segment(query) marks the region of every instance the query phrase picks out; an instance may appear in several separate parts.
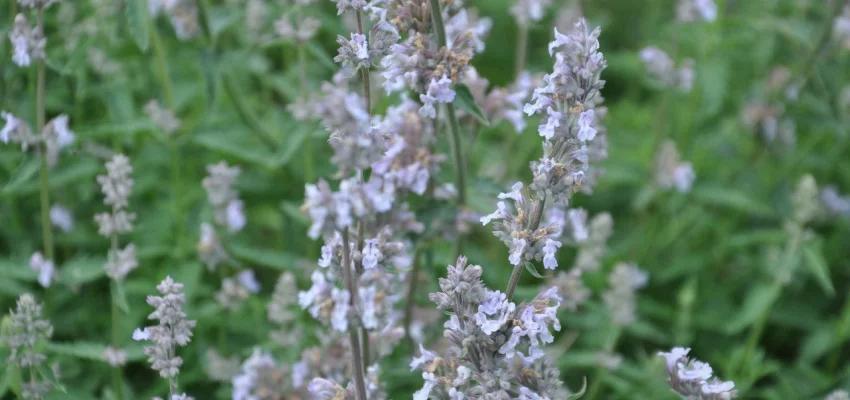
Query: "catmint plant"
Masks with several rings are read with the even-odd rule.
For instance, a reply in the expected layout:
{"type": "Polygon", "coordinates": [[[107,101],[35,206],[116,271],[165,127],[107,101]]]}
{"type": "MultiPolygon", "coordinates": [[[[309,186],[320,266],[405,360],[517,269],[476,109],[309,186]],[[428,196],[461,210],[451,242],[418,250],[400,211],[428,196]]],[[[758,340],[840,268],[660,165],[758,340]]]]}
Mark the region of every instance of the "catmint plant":
{"type": "Polygon", "coordinates": [[[52,337],[53,329],[50,321],[44,319],[42,312],[42,307],[31,294],[24,294],[17,299],[16,308],[10,311],[11,325],[2,337],[2,342],[9,348],[10,352],[7,365],[19,368],[22,372],[23,381],[20,394],[23,399],[30,400],[42,400],[53,390],[53,384],[41,375],[40,369],[45,367],[46,355],[42,353],[41,345],[52,337]]]}
{"type": "Polygon", "coordinates": [[[116,281],[123,281],[128,274],[138,266],[135,247],[132,243],[121,249],[119,243],[119,236],[133,232],[133,223],[136,214],[128,210],[129,198],[132,192],[134,182],[131,176],[133,170],[128,158],[122,154],[118,154],[106,163],[107,175],[98,175],[97,179],[104,197],[104,204],[112,209],[108,212],[97,214],[94,218],[98,225],[100,234],[110,239],[111,245],[107,261],[104,266],[107,276],[116,281]]]}
{"type": "Polygon", "coordinates": [[[144,352],[151,364],[153,370],[157,371],[162,378],[167,380],[169,385],[169,399],[174,400],[175,398],[188,399],[187,395],[178,393],[177,377],[184,360],[176,354],[177,348],[185,346],[191,341],[192,330],[196,325],[196,321],[188,320],[183,308],[186,298],[183,292],[183,285],[175,281],[168,275],[157,287],[160,296],[148,296],[147,303],[156,309],[148,317],[148,319],[157,321],[157,325],[138,328],[134,331],[132,336],[134,340],[151,342],[150,346],[145,347],[144,352]]]}
{"type": "Polygon", "coordinates": [[[699,360],[687,358],[691,348],[674,347],[670,352],[659,352],[658,355],[665,358],[668,375],[668,383],[675,392],[689,399],[710,400],[727,400],[737,397],[737,392],[734,388],[734,383],[730,381],[722,381],[716,377],[712,378],[713,371],[710,365],[699,360]]]}

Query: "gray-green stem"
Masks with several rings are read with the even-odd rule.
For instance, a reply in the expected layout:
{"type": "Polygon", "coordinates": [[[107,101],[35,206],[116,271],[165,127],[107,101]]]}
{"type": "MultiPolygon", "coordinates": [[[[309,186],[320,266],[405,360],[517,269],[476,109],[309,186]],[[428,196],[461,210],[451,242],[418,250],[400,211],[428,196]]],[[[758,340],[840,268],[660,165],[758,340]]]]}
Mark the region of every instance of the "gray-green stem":
{"type": "MultiPolygon", "coordinates": [[[[361,73],[363,82],[363,93],[366,103],[366,110],[371,119],[372,111],[370,73],[369,69],[361,69],[361,73]]],[[[369,336],[367,328],[361,325],[359,329],[362,349],[363,365],[364,369],[368,367],[370,354],[369,345],[369,336]]],[[[362,250],[365,237],[365,227],[363,221],[358,221],[358,248],[362,250]]],[[[361,10],[359,8],[356,12],[357,25],[359,35],[364,33],[361,10]]],[[[357,265],[358,278],[362,271],[362,265],[357,265]]],[[[362,172],[357,172],[362,184],[362,172]]],[[[351,292],[353,297],[355,292],[351,292]]]]}
{"type": "Polygon", "coordinates": [[[515,71],[514,78],[516,79],[522,72],[524,70],[527,56],[527,50],[529,31],[528,23],[519,23],[519,30],[517,39],[515,59],[515,71]]]}
{"type": "MultiPolygon", "coordinates": [[[[534,212],[529,227],[529,231],[533,232],[537,230],[539,227],[542,217],[543,210],[545,206],[546,200],[545,195],[536,202],[532,211],[534,212]]],[[[524,266],[522,262],[521,262],[513,268],[506,291],[507,300],[511,301],[522,272],[524,266]]]]}
{"type": "MultiPolygon", "coordinates": [[[[354,373],[354,382],[358,400],[367,400],[366,394],[363,367],[363,360],[361,354],[361,346],[357,331],[350,326],[348,330],[352,357],[352,365],[354,373]]],[[[346,287],[349,292],[349,305],[353,310],[356,306],[356,293],[350,257],[350,249],[348,228],[342,231],[343,253],[343,275],[346,287]]]]}
{"type": "MultiPolygon", "coordinates": [[[[455,169],[455,181],[458,193],[458,206],[464,206],[466,202],[466,165],[463,154],[462,143],[460,139],[460,128],[454,105],[446,102],[445,106],[449,123],[449,136],[453,162],[455,169]]],[[[442,16],[441,6],[439,0],[430,0],[431,14],[440,47],[447,47],[447,41],[445,28],[442,16]]]]}

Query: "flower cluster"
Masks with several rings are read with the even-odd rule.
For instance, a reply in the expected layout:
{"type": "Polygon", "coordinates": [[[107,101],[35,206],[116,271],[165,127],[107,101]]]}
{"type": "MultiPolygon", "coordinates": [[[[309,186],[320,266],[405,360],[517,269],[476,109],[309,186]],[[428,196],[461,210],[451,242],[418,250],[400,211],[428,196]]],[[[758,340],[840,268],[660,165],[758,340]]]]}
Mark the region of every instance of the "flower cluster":
{"type": "Polygon", "coordinates": [[[391,47],[391,52],[382,59],[381,66],[385,69],[382,75],[385,80],[383,86],[388,94],[402,90],[407,87],[419,94],[420,100],[423,104],[419,111],[421,115],[432,119],[436,117],[435,103],[451,103],[456,95],[451,85],[462,77],[472,56],[484,50],[482,38],[490,31],[491,23],[489,19],[474,20],[462,6],[461,2],[448,2],[441,7],[445,24],[446,46],[441,46],[438,41],[438,36],[434,34],[435,25],[432,21],[430,3],[407,0],[391,2],[388,12],[388,18],[399,30],[408,34],[407,38],[391,47]]]}
{"type": "Polygon", "coordinates": [[[828,186],[821,189],[820,194],[820,201],[823,205],[826,212],[831,215],[839,217],[845,217],[850,216],[850,196],[840,194],[835,186],[828,186]]]}
{"type": "Polygon", "coordinates": [[[676,347],[669,352],[659,352],[658,355],[665,357],[668,374],[668,382],[673,390],[689,399],[708,400],[727,400],[737,397],[737,393],[734,389],[734,383],[730,381],[724,382],[712,377],[713,371],[710,365],[695,359],[691,360],[687,356],[691,348],[676,347]]]}
{"type": "Polygon", "coordinates": [[[273,394],[292,393],[294,388],[289,385],[290,381],[288,378],[286,370],[277,364],[271,355],[255,348],[251,356],[245,360],[241,367],[240,373],[236,375],[232,378],[233,387],[232,398],[234,400],[264,399],[273,394]]]}
{"type": "Polygon", "coordinates": [[[196,246],[198,256],[202,263],[204,263],[209,270],[214,270],[222,263],[228,260],[229,256],[224,247],[213,225],[205,222],[200,225],[200,231],[199,240],[196,246]]]}
{"type": "Polygon", "coordinates": [[[296,316],[294,311],[297,307],[298,295],[295,276],[290,272],[284,272],[280,276],[275,286],[272,297],[267,306],[268,319],[279,327],[270,333],[270,337],[274,342],[283,347],[294,345],[301,337],[301,328],[293,326],[296,316]]]}
{"type": "Polygon", "coordinates": [[[208,176],[201,182],[206,191],[208,202],[213,206],[215,221],[218,225],[225,227],[231,232],[237,232],[242,230],[246,223],[246,218],[244,214],[244,204],[239,198],[239,194],[233,187],[236,180],[241,173],[241,169],[237,166],[232,167],[223,161],[217,164],[207,165],[208,176]]]}
{"type": "Polygon", "coordinates": [[[563,35],[555,29],[555,40],[549,44],[550,54],[554,54],[556,59],[553,72],[544,76],[543,85],[535,89],[530,103],[525,104],[524,111],[529,115],[545,113],[538,130],[544,141],[543,145],[544,155],[539,161],[533,162],[531,166],[534,177],[531,188],[539,199],[548,198],[559,204],[568,204],[572,194],[580,190],[589,165],[588,145],[597,135],[599,122],[594,107],[600,101],[596,97],[605,82],[600,79],[600,73],[608,65],[600,52],[598,38],[601,32],[599,28],[589,32],[585,21],[581,19],[576,23],[574,31],[569,35],[563,35]]]}
{"type": "Polygon", "coordinates": [[[321,180],[316,184],[307,184],[305,195],[305,204],[301,207],[310,216],[312,223],[308,233],[311,238],[316,239],[320,236],[333,236],[336,232],[354,226],[355,220],[369,221],[375,218],[378,213],[391,211],[395,193],[389,185],[384,186],[382,178],[375,177],[363,185],[356,177],[340,181],[339,191],[333,192],[326,181],[321,180]]]}
{"type": "Polygon", "coordinates": [[[714,21],[717,17],[718,13],[717,6],[713,0],[679,0],[679,2],[676,10],[677,22],[682,23],[687,23],[701,21],[714,21]]]}
{"type": "Polygon", "coordinates": [[[146,105],[144,109],[145,112],[148,116],[160,130],[167,135],[170,135],[179,129],[181,122],[175,115],[173,111],[162,107],[156,100],[151,100],[146,105]]]}
{"type": "Polygon", "coordinates": [[[46,356],[40,352],[40,344],[52,337],[53,327],[49,321],[42,319],[42,306],[36,302],[35,298],[29,294],[24,294],[18,298],[15,311],[11,311],[11,329],[1,338],[10,351],[8,361],[19,368],[30,371],[30,379],[24,380],[21,394],[24,399],[43,399],[51,389],[51,384],[47,381],[38,380],[34,371],[43,365],[46,360],[46,356]]]}
{"type": "Polygon", "coordinates": [[[25,14],[18,14],[15,18],[13,27],[9,37],[13,47],[12,61],[20,67],[26,67],[30,66],[33,60],[45,60],[45,53],[46,39],[43,34],[36,28],[31,28],[25,14]]]}
{"type": "Polygon", "coordinates": [[[116,280],[122,280],[134,269],[138,266],[135,246],[131,243],[123,249],[118,248],[117,235],[131,232],[133,228],[132,223],[135,218],[135,214],[127,211],[129,197],[132,191],[134,182],[131,176],[133,171],[128,158],[122,154],[118,154],[106,163],[107,175],[98,175],[97,180],[104,195],[104,204],[112,208],[111,212],[96,215],[95,220],[99,225],[99,231],[101,235],[113,238],[113,244],[104,267],[108,276],[116,280]]]}
{"type": "Polygon", "coordinates": [[[344,67],[350,67],[357,71],[362,68],[366,70],[379,65],[381,60],[390,53],[391,46],[401,39],[397,29],[386,21],[381,20],[374,24],[369,34],[368,41],[366,35],[358,33],[352,33],[349,40],[342,36],[338,36],[337,41],[340,46],[338,52],[340,53],[334,59],[335,62],[339,63],[344,67]]]}
{"type": "Polygon", "coordinates": [[[685,59],[678,68],[668,54],[659,48],[654,46],[650,46],[641,50],[640,57],[651,77],[659,82],[665,87],[675,88],[682,92],[687,93],[692,90],[695,73],[694,69],[695,63],[693,59],[685,59]]]}
{"type": "Polygon", "coordinates": [[[192,331],[196,324],[195,320],[188,320],[186,315],[182,309],[186,300],[182,284],[176,282],[169,276],[156,287],[161,296],[148,296],[147,303],[156,309],[147,318],[158,321],[157,325],[134,330],[133,339],[139,341],[149,341],[153,344],[144,348],[144,352],[155,371],[159,372],[161,377],[168,380],[172,391],[176,391],[176,377],[184,360],[176,354],[176,346],[185,346],[191,341],[192,331]]]}
{"type": "Polygon", "coordinates": [[[511,192],[505,193],[500,193],[496,211],[481,218],[482,225],[486,225],[493,221],[493,233],[509,247],[510,251],[509,262],[516,267],[532,260],[543,261],[545,269],[555,269],[558,265],[555,254],[561,246],[559,239],[562,227],[556,222],[541,227],[541,220],[543,212],[543,205],[539,203],[533,203],[523,191],[523,184],[518,182],[513,185],[511,192]],[[511,211],[504,200],[513,200],[515,211],[511,211]]]}
{"type": "Polygon", "coordinates": [[[423,388],[414,394],[414,399],[443,398],[459,399],[468,398],[502,398],[547,399],[562,398],[565,394],[557,371],[545,356],[541,346],[554,340],[550,329],[560,330],[556,314],[561,299],[553,288],[539,295],[530,303],[517,305],[506,299],[504,294],[486,289],[480,278],[482,270],[480,266],[468,266],[465,257],[460,257],[455,266],[448,266],[447,277],[439,280],[441,291],[430,295],[431,300],[451,316],[444,326],[444,335],[451,343],[445,354],[429,351],[420,345],[420,356],[413,359],[410,368],[422,370],[424,382],[423,388]]]}
{"type": "Polygon", "coordinates": [[[56,269],[52,260],[46,259],[41,252],[34,252],[31,257],[29,263],[30,268],[38,273],[38,277],[37,280],[42,287],[49,287],[52,283],[56,274],[56,269]]]}
{"type": "Polygon", "coordinates": [[[608,278],[610,288],[603,295],[603,299],[611,313],[611,319],[614,324],[618,326],[624,326],[630,324],[636,320],[635,311],[636,305],[635,292],[646,285],[648,280],[648,274],[639,268],[633,263],[618,263],[611,272],[608,278]]]}
{"type": "Polygon", "coordinates": [[[696,176],[691,163],[681,161],[678,151],[675,144],[672,140],[667,140],[662,145],[656,157],[655,162],[654,180],[656,185],[663,190],[675,189],[680,192],[685,193],[690,191],[696,176]]]}
{"type": "Polygon", "coordinates": [[[0,115],[6,121],[2,130],[0,130],[0,141],[7,144],[11,141],[20,143],[23,150],[25,151],[31,146],[42,144],[45,153],[44,155],[49,166],[53,167],[57,164],[60,150],[71,145],[74,141],[76,135],[68,126],[69,120],[68,116],[63,114],[56,117],[49,121],[44,127],[39,137],[35,136],[27,123],[23,120],[9,113],[2,111],[0,115]]]}

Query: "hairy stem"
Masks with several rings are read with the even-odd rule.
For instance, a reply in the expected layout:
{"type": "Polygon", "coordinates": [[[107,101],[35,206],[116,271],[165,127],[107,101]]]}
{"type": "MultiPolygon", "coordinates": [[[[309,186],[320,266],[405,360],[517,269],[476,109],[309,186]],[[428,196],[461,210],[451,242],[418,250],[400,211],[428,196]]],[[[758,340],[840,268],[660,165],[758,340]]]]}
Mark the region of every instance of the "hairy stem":
{"type": "MultiPolygon", "coordinates": [[[[50,261],[54,261],[54,248],[52,228],[49,214],[50,204],[48,181],[48,174],[49,168],[47,160],[46,145],[43,141],[40,145],[41,158],[40,177],[40,199],[42,234],[45,257],[50,261]]],[[[45,102],[45,63],[43,59],[39,59],[37,65],[36,106],[36,133],[41,135],[44,128],[46,119],[45,102]]],[[[44,31],[44,10],[39,8],[37,16],[37,30],[43,37],[44,31]]]]}
{"type": "MultiPolygon", "coordinates": [[[[352,365],[354,373],[354,381],[358,400],[366,400],[366,394],[363,367],[363,361],[361,355],[361,346],[357,331],[350,326],[348,330],[352,357],[352,365]]],[[[353,310],[356,306],[356,293],[350,257],[350,253],[349,234],[347,228],[342,232],[343,250],[343,263],[342,267],[345,284],[349,292],[349,305],[353,310]]]]}
{"type": "MultiPolygon", "coordinates": [[[[458,206],[464,206],[466,202],[466,165],[463,154],[462,143],[460,139],[460,128],[454,105],[446,102],[445,106],[449,123],[449,137],[453,162],[455,170],[455,180],[458,193],[458,206]]],[[[431,14],[440,47],[447,47],[447,41],[445,28],[442,16],[442,12],[439,0],[430,0],[431,14]]]]}
{"type": "Polygon", "coordinates": [[[519,26],[519,30],[517,39],[515,59],[515,71],[514,78],[517,78],[525,68],[527,54],[527,50],[529,31],[529,27],[527,23],[521,23],[519,26]]]}
{"type": "MultiPolygon", "coordinates": [[[[532,211],[533,213],[529,226],[529,230],[532,232],[536,231],[539,227],[542,217],[544,206],[545,208],[546,198],[542,197],[536,202],[532,211]]],[[[506,291],[507,300],[511,301],[517,285],[521,276],[522,270],[524,266],[522,262],[521,262],[513,268],[506,291]]]]}

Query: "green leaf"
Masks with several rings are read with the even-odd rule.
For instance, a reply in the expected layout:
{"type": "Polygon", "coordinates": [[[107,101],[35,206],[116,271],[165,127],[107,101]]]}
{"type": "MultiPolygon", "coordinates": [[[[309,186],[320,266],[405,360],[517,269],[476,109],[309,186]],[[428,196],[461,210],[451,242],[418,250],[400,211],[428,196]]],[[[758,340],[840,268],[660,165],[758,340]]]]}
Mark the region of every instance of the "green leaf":
{"type": "Polygon", "coordinates": [[[193,138],[194,142],[210,150],[218,151],[239,159],[243,161],[267,167],[270,167],[269,162],[273,155],[266,148],[256,145],[248,144],[233,140],[231,136],[222,132],[213,132],[198,135],[193,138]]]}
{"type": "Polygon", "coordinates": [[[110,286],[110,290],[113,303],[122,311],[125,313],[129,313],[129,304],[126,297],[126,293],[123,285],[120,281],[112,280],[110,286]]]}
{"type": "Polygon", "coordinates": [[[42,378],[48,381],[54,389],[59,391],[63,393],[67,393],[65,386],[60,383],[57,379],[51,368],[48,367],[43,364],[39,364],[36,368],[42,378]]]}
{"type": "Polygon", "coordinates": [[[806,264],[825,293],[831,297],[835,295],[835,290],[829,272],[829,268],[824,259],[822,253],[819,249],[815,249],[814,245],[809,244],[803,247],[803,253],[806,260],[806,264]]]}
{"type": "MultiPolygon", "coordinates": [[[[2,259],[0,262],[0,277],[29,282],[33,282],[37,280],[38,273],[27,266],[29,264],[24,260],[18,261],[7,259],[2,259]]],[[[0,279],[0,281],[6,280],[8,279],[0,279]]]]}
{"type": "Polygon", "coordinates": [[[576,393],[571,395],[566,398],[567,400],[578,399],[579,399],[585,395],[587,387],[587,381],[586,377],[583,377],[583,381],[582,388],[576,393]]]}
{"type": "Polygon", "coordinates": [[[477,104],[469,88],[464,84],[456,84],[454,87],[456,94],[455,98],[453,102],[457,107],[465,111],[476,118],[480,122],[485,125],[489,125],[490,123],[487,117],[477,104]]]}
{"type": "Polygon", "coordinates": [[[67,285],[76,286],[91,282],[104,276],[105,274],[104,266],[106,259],[102,257],[91,258],[86,256],[78,256],[60,267],[60,271],[61,281],[67,285]]]}
{"type": "Polygon", "coordinates": [[[10,391],[15,394],[16,397],[20,398],[21,380],[21,375],[20,368],[13,363],[9,362],[5,363],[6,368],[3,372],[3,378],[0,382],[0,398],[7,398],[3,396],[10,391]]]}
{"type": "Polygon", "coordinates": [[[254,248],[236,244],[227,246],[234,256],[244,261],[281,271],[285,271],[290,270],[295,267],[297,260],[295,256],[285,252],[267,249],[254,248]]]}
{"type": "Polygon", "coordinates": [[[87,359],[99,361],[103,361],[103,355],[106,350],[107,346],[102,344],[94,343],[77,342],[73,343],[48,343],[46,347],[49,352],[53,354],[60,355],[69,356],[83,359],[87,359]]]}
{"type": "Polygon", "coordinates": [[[532,262],[526,262],[524,266],[527,271],[533,276],[539,279],[544,279],[545,277],[538,272],[535,266],[532,262]]]}
{"type": "Polygon", "coordinates": [[[237,84],[231,74],[224,72],[222,76],[225,91],[233,104],[240,118],[243,122],[255,135],[259,139],[265,144],[271,147],[275,146],[276,142],[275,138],[263,125],[247,104],[237,84]]]}
{"type": "Polygon", "coordinates": [[[695,198],[699,201],[706,204],[728,208],[747,214],[753,214],[762,217],[770,217],[774,214],[772,209],[763,203],[751,197],[746,193],[741,190],[715,185],[696,186],[692,192],[695,198]]]}
{"type": "Polygon", "coordinates": [[[739,309],[739,313],[731,318],[725,328],[725,331],[730,334],[737,334],[754,323],[764,314],[768,312],[779,296],[782,287],[775,283],[773,284],[758,284],[750,290],[743,304],[739,309]]]}
{"type": "Polygon", "coordinates": [[[147,0],[126,0],[125,9],[125,16],[127,20],[127,25],[131,36],[138,47],[142,52],[146,52],[149,46],[150,35],[148,22],[147,19],[151,17],[148,16],[147,0]]]}
{"type": "Polygon", "coordinates": [[[34,181],[34,178],[38,172],[40,167],[40,161],[36,158],[30,158],[15,170],[14,175],[7,184],[3,187],[2,192],[5,195],[10,194],[14,194],[31,181],[34,181]]]}

